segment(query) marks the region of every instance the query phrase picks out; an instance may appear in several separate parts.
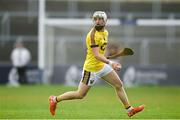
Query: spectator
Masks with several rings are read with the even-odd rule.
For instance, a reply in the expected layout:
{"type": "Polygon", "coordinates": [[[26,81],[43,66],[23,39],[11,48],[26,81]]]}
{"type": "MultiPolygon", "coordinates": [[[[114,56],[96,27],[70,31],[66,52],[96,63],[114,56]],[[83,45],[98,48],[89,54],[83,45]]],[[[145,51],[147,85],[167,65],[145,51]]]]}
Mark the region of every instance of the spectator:
{"type": "Polygon", "coordinates": [[[30,61],[31,57],[31,55],[28,49],[23,45],[22,41],[18,41],[15,43],[15,47],[12,51],[11,56],[11,60],[13,65],[13,69],[14,67],[17,71],[18,77],[18,82],[21,84],[27,84],[28,82],[26,75],[27,66],[30,61]]]}

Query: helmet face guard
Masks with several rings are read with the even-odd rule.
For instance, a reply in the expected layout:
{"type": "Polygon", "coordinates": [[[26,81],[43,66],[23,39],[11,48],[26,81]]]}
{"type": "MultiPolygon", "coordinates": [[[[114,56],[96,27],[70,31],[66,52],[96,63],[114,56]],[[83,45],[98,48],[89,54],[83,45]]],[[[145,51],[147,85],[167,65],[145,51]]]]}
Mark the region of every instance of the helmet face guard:
{"type": "Polygon", "coordinates": [[[104,28],[107,20],[107,16],[105,12],[101,11],[96,11],[95,13],[94,11],[93,17],[93,21],[95,25],[95,29],[98,31],[104,28]],[[102,18],[104,20],[104,24],[95,24],[95,19],[97,18],[102,18]]]}

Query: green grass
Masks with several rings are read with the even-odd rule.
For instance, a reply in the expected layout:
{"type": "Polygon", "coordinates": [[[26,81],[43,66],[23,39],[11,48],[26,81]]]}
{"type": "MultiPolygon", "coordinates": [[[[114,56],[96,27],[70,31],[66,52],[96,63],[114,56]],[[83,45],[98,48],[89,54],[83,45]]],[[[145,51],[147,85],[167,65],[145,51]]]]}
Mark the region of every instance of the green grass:
{"type": "MultiPolygon", "coordinates": [[[[98,119],[128,119],[126,112],[123,107],[121,103],[118,99],[112,87],[106,86],[96,86],[92,87],[87,96],[82,100],[65,101],[58,104],[58,108],[55,117],[51,116],[48,109],[48,97],[53,94],[56,95],[63,93],[63,92],[76,89],[76,87],[68,87],[60,85],[49,86],[43,85],[35,85],[33,86],[22,86],[18,88],[11,88],[4,86],[0,86],[0,119],[4,118],[8,119],[13,118],[18,119],[22,118],[35,119],[33,118],[39,119],[44,118],[42,119],[47,119],[51,118],[60,119],[64,118],[67,119],[93,119],[91,118],[98,119]]],[[[180,118],[180,87],[154,87],[142,87],[130,88],[126,89],[129,99],[132,105],[136,106],[141,104],[145,104],[146,106],[145,110],[132,118],[133,119],[175,119],[180,118]]]]}

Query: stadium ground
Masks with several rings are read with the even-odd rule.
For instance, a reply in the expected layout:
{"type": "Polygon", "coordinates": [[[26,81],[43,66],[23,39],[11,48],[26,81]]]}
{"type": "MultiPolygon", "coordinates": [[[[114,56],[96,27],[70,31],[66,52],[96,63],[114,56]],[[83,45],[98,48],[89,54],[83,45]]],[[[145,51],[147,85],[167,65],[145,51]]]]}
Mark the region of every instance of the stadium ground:
{"type": "MultiPolygon", "coordinates": [[[[118,100],[112,87],[108,86],[94,86],[83,100],[66,101],[59,104],[58,105],[56,116],[51,116],[48,109],[48,96],[53,94],[57,95],[70,90],[75,90],[77,87],[68,87],[60,85],[53,85],[49,86],[43,85],[32,85],[30,86],[22,86],[18,88],[11,88],[4,86],[0,86],[0,118],[11,119],[9,118],[18,119],[22,118],[25,119],[52,119],[50,118],[57,119],[93,119],[91,118],[98,119],[128,119],[125,111],[122,105],[118,100]]],[[[133,105],[139,105],[143,103],[146,105],[145,110],[132,118],[133,119],[180,119],[180,87],[164,87],[150,86],[148,87],[143,87],[127,88],[126,90],[130,100],[133,105]]]]}

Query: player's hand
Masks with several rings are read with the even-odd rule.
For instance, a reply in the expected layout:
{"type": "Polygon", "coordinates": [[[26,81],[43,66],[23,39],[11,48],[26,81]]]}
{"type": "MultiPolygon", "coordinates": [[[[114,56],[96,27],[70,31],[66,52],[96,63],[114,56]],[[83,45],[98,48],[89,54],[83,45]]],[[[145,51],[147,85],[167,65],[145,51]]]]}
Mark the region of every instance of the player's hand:
{"type": "Polygon", "coordinates": [[[121,68],[122,67],[121,64],[116,62],[110,61],[109,64],[114,70],[119,71],[121,68]]]}
{"type": "Polygon", "coordinates": [[[112,66],[113,69],[117,71],[119,71],[121,68],[121,64],[117,63],[113,63],[112,66]]]}

